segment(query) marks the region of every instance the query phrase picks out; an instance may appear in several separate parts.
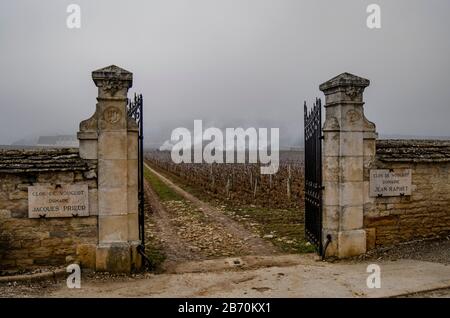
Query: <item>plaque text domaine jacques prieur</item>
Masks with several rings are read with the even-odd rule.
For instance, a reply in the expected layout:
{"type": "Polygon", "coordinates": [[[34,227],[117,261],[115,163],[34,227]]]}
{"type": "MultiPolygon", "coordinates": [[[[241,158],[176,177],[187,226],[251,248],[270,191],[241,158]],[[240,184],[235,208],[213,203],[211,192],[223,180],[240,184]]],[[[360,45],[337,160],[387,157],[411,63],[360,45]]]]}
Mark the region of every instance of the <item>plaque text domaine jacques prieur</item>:
{"type": "Polygon", "coordinates": [[[64,217],[89,216],[88,197],[88,185],[64,185],[52,186],[32,186],[28,187],[28,196],[29,218],[52,217],[64,217]]]}

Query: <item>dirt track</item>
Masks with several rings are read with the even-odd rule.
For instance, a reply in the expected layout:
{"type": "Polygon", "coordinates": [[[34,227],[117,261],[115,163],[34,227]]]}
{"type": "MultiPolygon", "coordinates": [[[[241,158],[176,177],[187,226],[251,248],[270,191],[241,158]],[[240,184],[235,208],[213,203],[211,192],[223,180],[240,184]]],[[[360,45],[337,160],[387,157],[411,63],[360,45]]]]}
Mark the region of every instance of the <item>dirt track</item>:
{"type": "Polygon", "coordinates": [[[147,181],[145,186],[147,199],[153,212],[149,221],[155,225],[152,229],[152,234],[162,245],[167,258],[163,267],[166,271],[181,262],[193,260],[202,260],[220,257],[251,255],[271,255],[278,254],[278,250],[269,242],[261,238],[255,233],[250,232],[240,224],[209,205],[188,193],[160,174],[147,166],[148,169],[174,191],[180,195],[183,199],[160,202],[155,192],[147,181]]]}

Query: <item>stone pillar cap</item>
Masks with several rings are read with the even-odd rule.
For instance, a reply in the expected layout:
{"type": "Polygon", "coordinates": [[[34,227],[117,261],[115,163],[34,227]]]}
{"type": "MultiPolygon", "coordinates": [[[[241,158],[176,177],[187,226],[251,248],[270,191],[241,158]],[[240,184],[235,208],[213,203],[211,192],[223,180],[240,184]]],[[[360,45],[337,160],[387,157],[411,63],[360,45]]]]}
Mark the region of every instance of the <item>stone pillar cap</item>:
{"type": "Polygon", "coordinates": [[[322,91],[326,91],[336,87],[347,87],[349,86],[360,87],[364,88],[370,85],[370,81],[367,79],[360,77],[354,75],[346,72],[339,75],[320,85],[319,88],[322,91]]]}
{"type": "Polygon", "coordinates": [[[128,82],[128,88],[132,87],[133,74],[130,72],[115,65],[111,65],[106,67],[96,70],[92,72],[92,78],[97,87],[101,86],[101,82],[105,81],[124,82],[128,82]]]}

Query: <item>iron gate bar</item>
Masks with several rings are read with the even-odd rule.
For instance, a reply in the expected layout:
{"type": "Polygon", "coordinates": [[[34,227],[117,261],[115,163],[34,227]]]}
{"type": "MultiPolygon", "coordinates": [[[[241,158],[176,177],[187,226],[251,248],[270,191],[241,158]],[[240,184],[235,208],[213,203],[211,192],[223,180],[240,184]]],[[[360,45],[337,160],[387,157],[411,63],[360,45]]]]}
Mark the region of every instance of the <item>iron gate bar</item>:
{"type": "Polygon", "coordinates": [[[306,102],[304,104],[304,115],[305,161],[305,236],[308,241],[315,246],[319,253],[322,254],[323,247],[322,244],[322,192],[323,188],[322,183],[322,124],[321,99],[317,98],[311,110],[309,112],[306,102]]]}
{"type": "Polygon", "coordinates": [[[128,116],[134,119],[138,125],[139,129],[138,136],[138,212],[139,234],[139,238],[141,242],[141,247],[143,253],[145,250],[145,231],[144,224],[145,220],[144,207],[144,167],[143,163],[144,155],[143,141],[144,137],[143,132],[143,98],[142,94],[134,94],[134,100],[128,100],[128,116]]]}

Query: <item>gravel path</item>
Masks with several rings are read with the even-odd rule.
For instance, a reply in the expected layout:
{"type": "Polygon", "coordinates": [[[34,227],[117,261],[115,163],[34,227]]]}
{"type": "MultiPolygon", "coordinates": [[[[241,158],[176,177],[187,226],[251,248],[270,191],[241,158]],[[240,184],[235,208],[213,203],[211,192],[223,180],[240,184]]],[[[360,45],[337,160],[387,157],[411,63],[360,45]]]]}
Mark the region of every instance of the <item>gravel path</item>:
{"type": "Polygon", "coordinates": [[[424,240],[405,243],[394,246],[386,247],[371,251],[365,255],[353,259],[356,261],[369,260],[389,260],[408,259],[432,262],[450,265],[450,237],[437,240],[424,240]]]}
{"type": "Polygon", "coordinates": [[[145,187],[147,198],[153,212],[149,221],[154,227],[149,229],[154,237],[163,246],[166,257],[163,267],[166,271],[180,262],[225,257],[249,255],[271,255],[278,254],[278,250],[269,242],[261,238],[257,234],[250,231],[234,220],[202,201],[188,193],[160,174],[147,166],[148,169],[168,186],[183,198],[179,200],[159,201],[156,194],[147,182],[145,187]]]}

